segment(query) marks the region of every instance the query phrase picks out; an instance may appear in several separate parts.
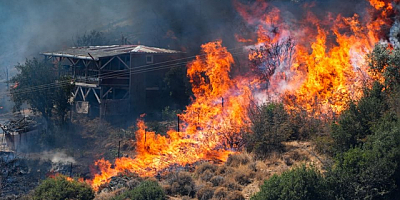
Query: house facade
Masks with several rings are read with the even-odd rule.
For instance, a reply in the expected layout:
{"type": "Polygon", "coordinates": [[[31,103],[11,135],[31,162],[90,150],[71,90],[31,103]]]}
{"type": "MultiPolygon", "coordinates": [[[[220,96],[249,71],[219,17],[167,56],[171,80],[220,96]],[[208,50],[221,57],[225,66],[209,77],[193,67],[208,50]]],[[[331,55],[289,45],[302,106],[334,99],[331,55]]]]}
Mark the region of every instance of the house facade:
{"type": "Polygon", "coordinates": [[[87,114],[91,116],[108,117],[131,114],[140,114],[148,111],[152,109],[152,102],[161,94],[162,90],[165,86],[164,79],[165,74],[173,67],[185,67],[184,53],[178,51],[140,45],[111,45],[109,46],[100,46],[74,47],[59,51],[42,53],[46,60],[52,61],[58,70],[59,76],[68,75],[74,80],[75,87],[72,94],[73,109],[76,113],[87,114]]]}

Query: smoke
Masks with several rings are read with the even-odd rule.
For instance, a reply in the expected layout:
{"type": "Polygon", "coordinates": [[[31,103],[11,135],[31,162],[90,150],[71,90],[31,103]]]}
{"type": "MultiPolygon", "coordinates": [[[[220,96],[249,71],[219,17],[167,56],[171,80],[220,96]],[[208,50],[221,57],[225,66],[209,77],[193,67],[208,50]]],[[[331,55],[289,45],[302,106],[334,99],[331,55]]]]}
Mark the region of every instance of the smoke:
{"type": "Polygon", "coordinates": [[[395,21],[395,22],[391,28],[390,31],[389,36],[389,40],[392,45],[396,48],[400,48],[400,43],[398,37],[399,39],[400,31],[400,23],[399,21],[395,21]]]}
{"type": "Polygon", "coordinates": [[[44,160],[48,160],[55,164],[58,163],[66,164],[71,163],[75,164],[76,162],[74,158],[69,156],[64,152],[60,151],[62,152],[42,152],[41,159],[44,160]]]}

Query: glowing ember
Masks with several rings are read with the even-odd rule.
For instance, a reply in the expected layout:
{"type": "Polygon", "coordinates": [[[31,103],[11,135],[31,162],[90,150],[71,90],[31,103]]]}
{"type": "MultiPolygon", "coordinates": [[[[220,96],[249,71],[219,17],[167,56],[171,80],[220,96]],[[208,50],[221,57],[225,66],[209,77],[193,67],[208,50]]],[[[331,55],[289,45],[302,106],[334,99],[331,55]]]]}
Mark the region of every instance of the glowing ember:
{"type": "Polygon", "coordinates": [[[193,86],[193,91],[195,98],[194,102],[188,106],[185,112],[179,116],[185,124],[180,128],[181,132],[177,132],[173,130],[168,131],[167,136],[162,136],[152,132],[146,131],[145,123],[140,119],[137,124],[139,129],[136,133],[136,148],[137,154],[135,158],[120,158],[115,161],[114,167],[112,167],[110,162],[103,159],[99,160],[94,164],[101,170],[101,174],[96,174],[91,183],[94,188],[98,188],[102,184],[107,182],[113,176],[125,171],[134,172],[142,176],[154,176],[161,170],[165,169],[174,164],[184,165],[193,163],[200,160],[218,160],[225,161],[232,152],[226,148],[237,147],[236,141],[239,136],[239,132],[247,127],[248,119],[246,109],[250,101],[249,89],[238,81],[232,80],[229,76],[230,68],[234,61],[232,56],[225,48],[221,46],[221,41],[206,44],[202,46],[203,51],[206,55],[205,58],[198,56],[192,63],[188,64],[188,75],[193,86]]]}

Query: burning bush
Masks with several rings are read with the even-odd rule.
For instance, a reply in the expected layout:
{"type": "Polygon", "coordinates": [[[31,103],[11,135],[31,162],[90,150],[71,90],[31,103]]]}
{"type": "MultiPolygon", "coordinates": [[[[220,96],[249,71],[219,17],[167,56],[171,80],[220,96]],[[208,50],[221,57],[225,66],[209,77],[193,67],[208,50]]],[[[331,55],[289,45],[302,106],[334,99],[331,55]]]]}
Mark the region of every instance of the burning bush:
{"type": "Polygon", "coordinates": [[[85,200],[89,200],[94,199],[94,192],[90,186],[85,183],[75,181],[67,178],[66,176],[59,175],[54,178],[49,178],[45,180],[34,190],[34,194],[33,199],[38,200],[46,199],[51,200],[76,199],[85,200]]]}

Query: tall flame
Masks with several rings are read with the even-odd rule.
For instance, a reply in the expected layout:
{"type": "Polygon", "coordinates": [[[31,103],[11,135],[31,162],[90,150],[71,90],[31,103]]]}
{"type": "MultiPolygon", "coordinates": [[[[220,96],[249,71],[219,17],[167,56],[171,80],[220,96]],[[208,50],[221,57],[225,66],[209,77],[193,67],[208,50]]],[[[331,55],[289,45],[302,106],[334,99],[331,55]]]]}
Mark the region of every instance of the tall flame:
{"type": "MultiPolygon", "coordinates": [[[[351,17],[345,17],[328,13],[326,19],[320,19],[309,10],[310,6],[303,6],[307,13],[303,20],[293,21],[287,22],[283,20],[278,8],[261,1],[257,1],[258,6],[254,7],[254,4],[249,6],[237,2],[236,6],[239,12],[249,25],[257,25],[256,39],[252,48],[259,49],[259,45],[272,50],[265,53],[261,50],[251,51],[249,55],[249,61],[258,60],[260,68],[264,67],[270,74],[265,78],[269,83],[266,93],[284,101],[287,109],[291,110],[296,109],[306,110],[311,114],[320,116],[324,115],[329,117],[344,110],[349,100],[360,98],[362,87],[374,77],[368,71],[368,67],[365,61],[365,56],[380,39],[379,31],[381,27],[390,24],[386,17],[393,11],[390,3],[378,0],[368,0],[373,8],[368,11],[370,15],[362,19],[356,14],[351,17]],[[289,55],[294,57],[287,62],[280,63],[272,69],[268,64],[278,59],[269,52],[279,51],[284,47],[279,46],[280,42],[287,40],[289,38],[296,43],[294,52],[289,55]],[[278,67],[282,70],[274,70],[278,67]],[[259,10],[264,9],[264,13],[259,10]]],[[[242,38],[242,41],[250,42],[242,38]]]]}
{"type": "Polygon", "coordinates": [[[113,167],[110,162],[103,159],[97,161],[95,165],[100,169],[101,173],[95,175],[91,183],[94,188],[98,188],[102,184],[107,182],[113,176],[125,171],[134,172],[142,176],[152,176],[174,164],[184,165],[193,163],[200,160],[218,160],[225,161],[232,151],[225,147],[233,148],[237,147],[236,140],[231,138],[239,137],[238,133],[247,127],[248,118],[246,109],[250,101],[250,89],[245,86],[243,88],[243,83],[230,78],[229,72],[234,61],[232,55],[221,45],[221,41],[207,43],[201,47],[205,56],[197,56],[193,62],[189,63],[187,72],[193,87],[193,91],[195,98],[194,102],[188,106],[185,112],[179,116],[183,122],[181,128],[181,133],[174,130],[169,130],[166,136],[159,135],[153,132],[147,131],[147,128],[143,120],[139,120],[137,124],[138,128],[136,132],[136,157],[132,158],[125,157],[116,159],[113,167]]]}
{"type": "Polygon", "coordinates": [[[201,160],[218,160],[225,161],[233,149],[240,148],[241,132],[248,131],[248,108],[262,89],[264,94],[283,100],[288,110],[303,109],[316,116],[324,115],[329,117],[344,110],[347,101],[361,97],[361,87],[374,77],[369,73],[365,60],[365,56],[379,40],[381,27],[394,23],[387,19],[394,11],[388,0],[369,0],[368,15],[360,17],[356,13],[351,17],[345,17],[328,13],[326,19],[320,19],[310,11],[314,4],[308,4],[303,6],[307,13],[302,20],[287,20],[279,9],[260,0],[249,6],[235,1],[235,6],[245,21],[256,28],[254,34],[249,36],[234,35],[239,41],[250,45],[248,49],[252,49],[247,58],[257,65],[257,69],[265,70],[265,76],[250,75],[231,78],[231,68],[235,61],[220,40],[202,45],[203,56],[197,56],[195,60],[188,64],[187,74],[190,79],[194,96],[193,101],[179,117],[183,122],[178,131],[169,130],[165,136],[148,131],[143,119],[137,122],[136,141],[136,157],[117,158],[114,165],[104,159],[98,160],[95,164],[100,171],[90,183],[96,189],[102,184],[108,182],[111,177],[126,171],[137,173],[142,176],[154,176],[174,164],[185,165],[201,160]]]}

